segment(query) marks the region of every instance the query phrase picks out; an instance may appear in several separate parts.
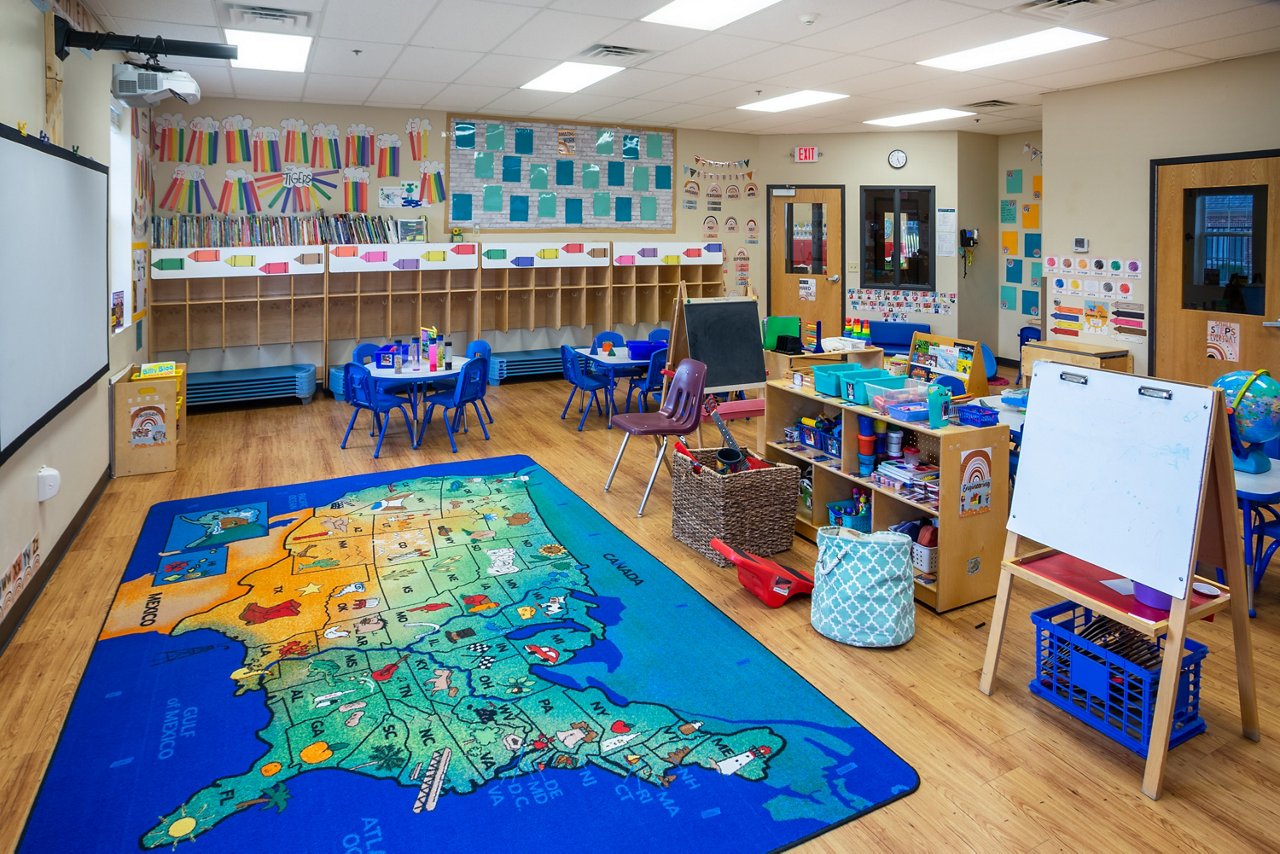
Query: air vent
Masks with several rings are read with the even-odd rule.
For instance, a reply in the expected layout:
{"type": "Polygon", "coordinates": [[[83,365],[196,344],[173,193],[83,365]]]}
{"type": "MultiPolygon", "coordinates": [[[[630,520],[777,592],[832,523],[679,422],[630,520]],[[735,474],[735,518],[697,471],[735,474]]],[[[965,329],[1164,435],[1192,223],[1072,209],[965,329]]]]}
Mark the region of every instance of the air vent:
{"type": "Polygon", "coordinates": [[[313,27],[313,15],[309,12],[267,6],[234,4],[227,4],[224,11],[225,23],[233,28],[265,31],[277,33],[302,35],[311,34],[313,27]]]}
{"type": "Polygon", "coordinates": [[[972,103],[965,105],[965,109],[1002,109],[1015,106],[1017,104],[997,99],[991,99],[972,103]]]}
{"type": "Polygon", "coordinates": [[[149,92],[158,90],[161,84],[160,75],[153,72],[139,72],[137,75],[137,89],[141,92],[149,92]]]}
{"type": "Polygon", "coordinates": [[[1030,0],[1017,8],[1025,13],[1059,22],[1074,21],[1094,15],[1139,5],[1150,0],[1030,0]]]}
{"type": "Polygon", "coordinates": [[[617,45],[601,44],[596,44],[579,54],[579,58],[590,60],[595,60],[627,65],[636,63],[653,53],[646,50],[617,45]]]}

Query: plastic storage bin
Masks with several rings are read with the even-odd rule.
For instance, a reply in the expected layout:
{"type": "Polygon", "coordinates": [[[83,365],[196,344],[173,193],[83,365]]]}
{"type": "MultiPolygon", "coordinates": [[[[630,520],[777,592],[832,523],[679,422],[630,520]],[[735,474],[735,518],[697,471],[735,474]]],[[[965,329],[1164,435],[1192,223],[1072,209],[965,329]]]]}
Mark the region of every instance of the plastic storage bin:
{"type": "Polygon", "coordinates": [[[975,403],[957,407],[957,411],[961,424],[978,427],[993,426],[998,423],[999,414],[996,410],[975,403]]]}
{"type": "MultiPolygon", "coordinates": [[[[1159,662],[1149,669],[1078,634],[1097,618],[1092,611],[1073,602],[1064,602],[1031,613],[1036,632],[1036,666],[1029,690],[1144,757],[1148,754],[1159,675],[1159,662]]],[[[1181,664],[1169,747],[1174,747],[1205,730],[1206,725],[1199,713],[1201,666],[1208,648],[1188,638],[1181,664]]],[[[1156,642],[1149,642],[1150,652],[1162,651],[1165,637],[1156,642]]]]}
{"type": "Polygon", "coordinates": [[[906,376],[892,376],[882,371],[879,375],[873,376],[869,375],[854,378],[853,382],[846,382],[842,391],[842,395],[845,400],[861,405],[867,405],[868,399],[866,387],[869,383],[888,388],[903,388],[908,380],[906,376]]]}
{"type": "Polygon", "coordinates": [[[819,393],[835,397],[839,397],[843,395],[846,382],[853,378],[885,375],[884,370],[877,368],[869,368],[855,364],[836,363],[838,364],[814,366],[813,371],[815,390],[819,393]]]}
{"type": "Polygon", "coordinates": [[[869,508],[859,515],[849,515],[841,511],[854,508],[858,502],[853,498],[827,503],[829,525],[839,527],[844,527],[865,533],[869,533],[871,529],[871,516],[869,508]]]}
{"type": "Polygon", "coordinates": [[[911,558],[912,566],[921,573],[936,574],[938,567],[938,557],[939,549],[935,547],[929,548],[913,541],[911,548],[911,558]]]}
{"type": "Polygon", "coordinates": [[[912,403],[927,403],[927,391],[930,383],[907,377],[885,378],[885,382],[893,381],[887,386],[866,382],[865,387],[867,405],[883,414],[888,414],[888,406],[912,403]]]}
{"type": "Polygon", "coordinates": [[[630,357],[635,360],[646,360],[650,358],[653,353],[668,346],[668,342],[662,341],[636,340],[626,340],[626,346],[630,357]]]}

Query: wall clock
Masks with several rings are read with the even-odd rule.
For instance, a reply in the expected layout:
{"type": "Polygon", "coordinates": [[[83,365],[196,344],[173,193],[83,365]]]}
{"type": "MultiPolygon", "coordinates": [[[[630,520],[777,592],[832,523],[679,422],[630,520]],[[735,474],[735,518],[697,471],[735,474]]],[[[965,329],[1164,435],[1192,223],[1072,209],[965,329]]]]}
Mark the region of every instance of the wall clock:
{"type": "Polygon", "coordinates": [[[903,168],[907,162],[907,154],[901,149],[893,149],[888,155],[888,162],[891,167],[897,169],[903,168]]]}

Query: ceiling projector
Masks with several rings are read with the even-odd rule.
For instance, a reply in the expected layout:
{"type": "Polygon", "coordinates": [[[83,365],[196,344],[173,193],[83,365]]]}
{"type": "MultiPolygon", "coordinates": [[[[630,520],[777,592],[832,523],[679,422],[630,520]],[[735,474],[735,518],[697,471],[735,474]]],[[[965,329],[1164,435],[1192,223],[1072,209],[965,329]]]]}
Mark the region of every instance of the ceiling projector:
{"type": "Polygon", "coordinates": [[[159,67],[143,67],[127,63],[113,64],[112,75],[112,95],[132,107],[147,107],[172,97],[192,106],[199,102],[201,93],[198,83],[186,72],[159,67]]]}

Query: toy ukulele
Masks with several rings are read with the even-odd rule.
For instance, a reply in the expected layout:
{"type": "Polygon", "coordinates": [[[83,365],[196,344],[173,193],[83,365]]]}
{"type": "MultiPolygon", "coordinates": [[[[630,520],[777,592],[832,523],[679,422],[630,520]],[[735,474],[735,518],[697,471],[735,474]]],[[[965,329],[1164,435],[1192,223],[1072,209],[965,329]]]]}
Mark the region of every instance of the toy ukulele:
{"type": "Polygon", "coordinates": [[[725,423],[718,413],[719,401],[714,395],[707,395],[704,402],[704,408],[720,432],[725,442],[725,446],[741,453],[741,449],[725,423]]]}

